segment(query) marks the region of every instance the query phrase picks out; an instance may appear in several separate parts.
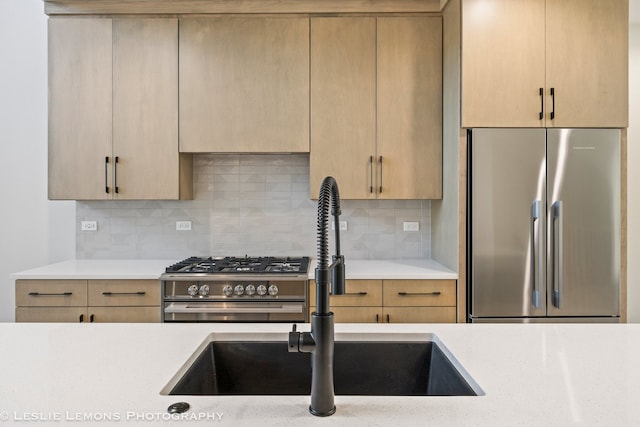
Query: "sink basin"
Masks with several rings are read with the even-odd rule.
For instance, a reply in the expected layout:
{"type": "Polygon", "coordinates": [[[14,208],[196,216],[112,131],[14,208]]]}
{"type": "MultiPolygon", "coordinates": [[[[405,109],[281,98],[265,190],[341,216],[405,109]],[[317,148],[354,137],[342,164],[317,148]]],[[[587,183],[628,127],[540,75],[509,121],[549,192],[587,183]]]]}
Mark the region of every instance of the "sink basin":
{"type": "MultiPolygon", "coordinates": [[[[388,334],[387,340],[364,341],[340,340],[336,336],[334,362],[334,386],[336,395],[402,396],[475,396],[485,394],[434,334],[420,334],[420,340],[388,341],[392,334],[388,334]]],[[[288,353],[286,340],[242,340],[216,339],[212,334],[199,348],[190,359],[160,393],[171,395],[309,395],[311,388],[311,370],[310,353],[288,353]]]]}

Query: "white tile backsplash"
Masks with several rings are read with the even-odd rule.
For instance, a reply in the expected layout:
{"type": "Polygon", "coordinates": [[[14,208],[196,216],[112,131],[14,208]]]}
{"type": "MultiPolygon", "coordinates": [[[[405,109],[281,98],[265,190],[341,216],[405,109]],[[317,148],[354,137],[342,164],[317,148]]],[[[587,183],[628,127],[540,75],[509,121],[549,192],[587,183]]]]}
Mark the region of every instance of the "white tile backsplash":
{"type": "MultiPolygon", "coordinates": [[[[303,154],[263,155],[199,154],[194,157],[194,201],[104,201],[76,202],[76,256],[80,259],[117,259],[128,258],[151,259],[155,258],[180,259],[190,256],[263,255],[316,255],[316,226],[317,202],[309,197],[309,155],[303,154]],[[80,223],[87,220],[98,220],[97,232],[80,232],[80,223]],[[175,221],[192,221],[192,231],[175,231],[175,221]]],[[[347,258],[366,259],[430,258],[430,200],[341,200],[342,214],[340,219],[349,222],[348,230],[341,233],[341,250],[347,258]],[[421,224],[419,232],[402,232],[402,221],[417,221],[421,224]]]]}

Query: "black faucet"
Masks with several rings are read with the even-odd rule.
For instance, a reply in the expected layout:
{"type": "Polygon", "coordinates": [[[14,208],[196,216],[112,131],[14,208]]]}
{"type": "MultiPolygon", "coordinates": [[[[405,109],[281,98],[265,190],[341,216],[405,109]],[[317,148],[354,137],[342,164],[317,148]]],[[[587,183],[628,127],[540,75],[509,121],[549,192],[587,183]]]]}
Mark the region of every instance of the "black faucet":
{"type": "Polygon", "coordinates": [[[317,249],[318,259],[315,271],[316,293],[316,311],[311,314],[311,331],[303,333],[297,332],[295,323],[293,329],[289,334],[288,346],[289,352],[304,352],[311,353],[312,377],[310,413],[317,416],[329,416],[335,413],[334,394],[333,362],[334,356],[334,314],[329,311],[329,287],[331,283],[331,294],[345,294],[345,273],[344,258],[340,253],[340,237],[339,226],[340,204],[338,186],[333,177],[326,177],[321,185],[318,203],[317,230],[317,249]],[[331,213],[335,222],[335,254],[331,265],[327,264],[329,248],[328,242],[329,204],[331,200],[331,213]]]}

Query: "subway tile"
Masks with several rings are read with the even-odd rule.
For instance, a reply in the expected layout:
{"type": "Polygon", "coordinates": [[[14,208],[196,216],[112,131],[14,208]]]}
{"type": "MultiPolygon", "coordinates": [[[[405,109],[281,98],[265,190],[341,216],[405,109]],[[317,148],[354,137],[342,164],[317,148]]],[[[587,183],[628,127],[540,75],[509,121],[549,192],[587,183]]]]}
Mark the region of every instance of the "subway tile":
{"type": "MultiPolygon", "coordinates": [[[[260,154],[199,154],[194,156],[194,201],[88,201],[76,203],[76,253],[79,258],[164,258],[179,259],[193,255],[303,255],[315,256],[317,201],[309,199],[309,154],[274,155],[260,154]],[[79,232],[81,220],[98,220],[100,229],[95,233],[79,232]],[[181,232],[175,230],[175,220],[192,220],[192,232],[181,232]]],[[[343,253],[350,258],[424,258],[430,256],[430,201],[410,200],[342,200],[342,214],[340,219],[348,221],[349,229],[341,234],[343,253]],[[402,221],[419,221],[421,229],[416,233],[402,232],[402,221]]]]}

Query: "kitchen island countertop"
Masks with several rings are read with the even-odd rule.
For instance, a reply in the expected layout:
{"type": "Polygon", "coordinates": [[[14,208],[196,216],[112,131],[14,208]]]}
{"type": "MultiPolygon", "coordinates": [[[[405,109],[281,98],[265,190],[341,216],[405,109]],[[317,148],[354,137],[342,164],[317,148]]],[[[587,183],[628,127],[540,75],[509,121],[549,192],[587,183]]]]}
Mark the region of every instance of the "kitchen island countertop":
{"type": "MultiPolygon", "coordinates": [[[[94,279],[113,280],[158,279],[165,269],[180,260],[155,260],[130,259],[126,260],[69,260],[11,274],[12,279],[35,280],[63,280],[82,279],[87,280],[94,279]]],[[[382,260],[356,260],[346,259],[346,279],[355,279],[457,279],[457,273],[430,259],[382,260]]],[[[312,259],[309,271],[309,278],[314,279],[315,260],[312,259]]]]}
{"type": "Polygon", "coordinates": [[[442,426],[560,426],[577,425],[600,426],[640,426],[640,325],[568,324],[459,324],[439,325],[337,324],[335,333],[435,333],[487,394],[477,397],[386,397],[336,396],[337,412],[332,417],[316,418],[308,413],[309,396],[163,396],[160,391],[210,332],[278,332],[285,340],[289,324],[19,324],[3,323],[0,328],[3,349],[0,353],[0,425],[63,425],[102,426],[106,425],[173,426],[187,425],[272,426],[292,425],[353,426],[425,425],[442,426]],[[186,400],[192,407],[183,420],[165,413],[168,405],[186,400]]]}

